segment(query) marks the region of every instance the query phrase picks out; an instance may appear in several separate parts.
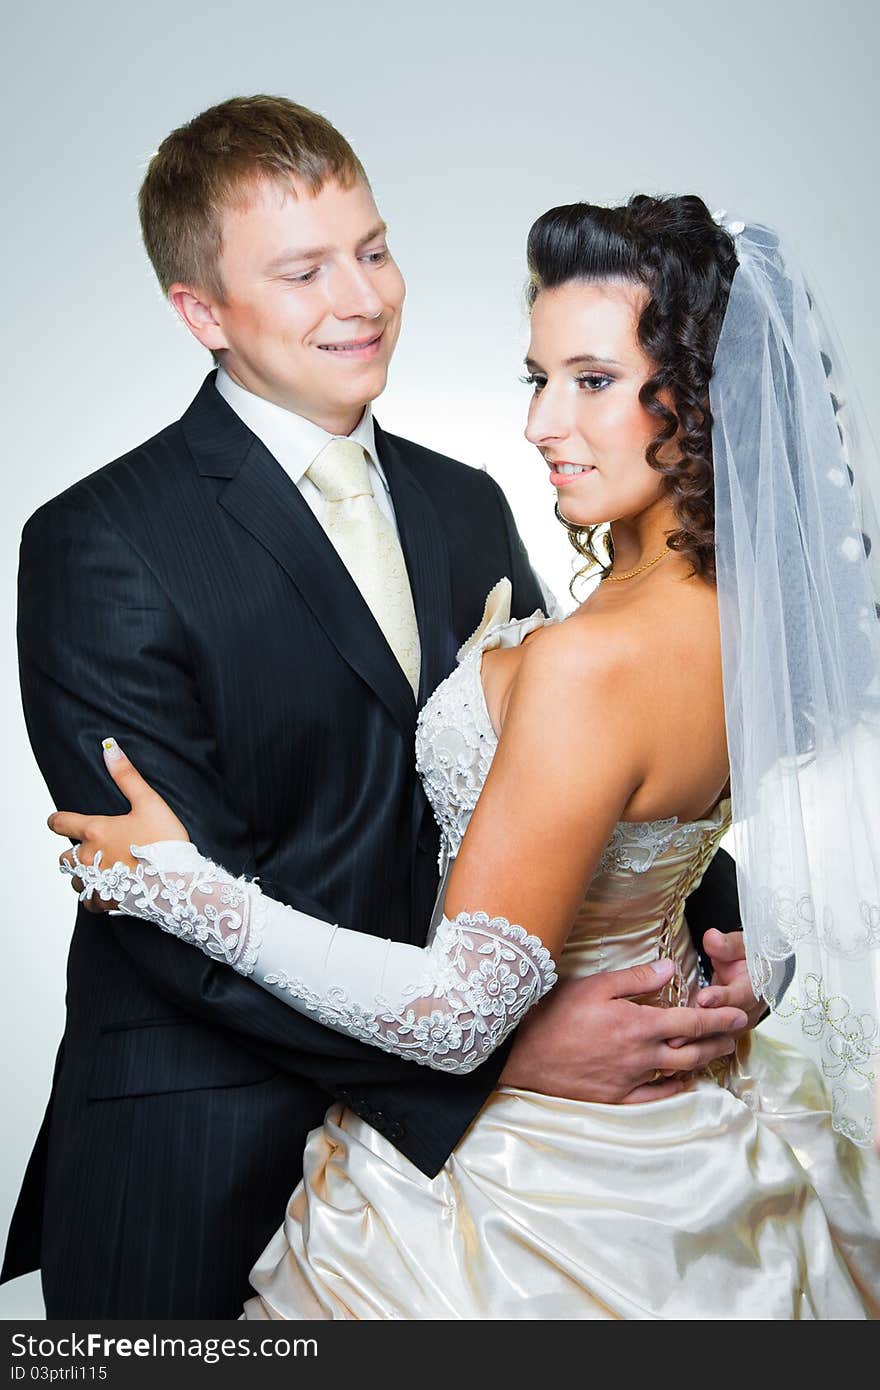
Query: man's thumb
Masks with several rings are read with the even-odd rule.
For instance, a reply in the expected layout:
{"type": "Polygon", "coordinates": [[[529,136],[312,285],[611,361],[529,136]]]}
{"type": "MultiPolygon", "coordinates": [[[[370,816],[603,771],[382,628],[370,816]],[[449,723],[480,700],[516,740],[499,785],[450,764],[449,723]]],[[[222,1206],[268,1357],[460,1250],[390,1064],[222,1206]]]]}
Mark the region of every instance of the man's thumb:
{"type": "Polygon", "coordinates": [[[707,953],[713,961],[732,962],[745,958],[745,950],[743,933],[739,931],[724,933],[712,927],[704,935],[703,944],[707,953]]]}
{"type": "Polygon", "coordinates": [[[612,984],[611,997],[616,998],[632,997],[656,992],[669,982],[675,972],[674,962],[666,956],[647,964],[631,967],[613,972],[608,981],[612,984]]]}

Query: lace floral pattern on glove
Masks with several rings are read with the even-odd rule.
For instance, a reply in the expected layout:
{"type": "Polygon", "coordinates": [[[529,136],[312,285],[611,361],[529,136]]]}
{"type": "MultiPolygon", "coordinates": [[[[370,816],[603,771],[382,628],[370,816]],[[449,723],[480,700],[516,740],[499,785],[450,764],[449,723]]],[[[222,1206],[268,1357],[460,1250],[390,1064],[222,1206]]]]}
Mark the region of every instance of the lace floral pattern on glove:
{"type": "Polygon", "coordinates": [[[376,997],[371,1008],[365,1008],[338,987],[318,996],[301,978],[279,971],[265,977],[265,982],[289,993],[306,1010],[321,1022],[378,1047],[437,1070],[469,1073],[504,1040],[531,1006],[557,982],[553,959],[538,938],[503,918],[462,912],[452,921],[444,917],[425,953],[425,976],[405,988],[401,1000],[376,997]]]}
{"type": "Polygon", "coordinates": [[[151,856],[149,847],[131,846],[132,854],[139,861],[134,870],[121,861],[106,869],[101,868],[102,851],[97,851],[93,865],[61,863],[61,871],[67,876],[78,876],[84,885],[79,898],[84,901],[94,893],[104,902],[114,901],[123,913],[153,922],[164,931],[199,947],[205,954],[247,976],[252,973],[261,943],[261,917],[265,902],[258,884],[244,880],[237,880],[220,867],[196,854],[188,856],[199,867],[160,868],[151,856]]]}
{"type": "Polygon", "coordinates": [[[255,981],[290,1005],[326,1025],[379,1048],[435,1069],[464,1073],[471,1071],[506,1038],[525,1013],[557,982],[554,963],[542,941],[501,917],[462,913],[453,921],[443,918],[430,945],[422,949],[372,938],[310,918],[263,896],[257,883],[236,878],[200,855],[193,844],[164,843],[130,848],[138,862],[134,870],[121,862],[103,870],[99,851],[92,866],[62,864],[63,873],[82,878],[82,900],[95,893],[106,902],[115,901],[123,913],[147,920],[255,981]],[[374,949],[353,974],[349,960],[353,947],[362,952],[367,941],[374,949]],[[365,984],[362,970],[372,970],[374,985],[365,984]],[[272,927],[273,949],[266,940],[272,927]]]}

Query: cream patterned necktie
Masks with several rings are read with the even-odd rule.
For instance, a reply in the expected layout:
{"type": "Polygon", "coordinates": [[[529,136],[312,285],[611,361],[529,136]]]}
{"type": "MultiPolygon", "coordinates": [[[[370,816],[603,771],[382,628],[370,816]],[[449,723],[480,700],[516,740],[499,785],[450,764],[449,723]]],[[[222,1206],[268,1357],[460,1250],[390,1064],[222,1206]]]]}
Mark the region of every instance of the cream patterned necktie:
{"type": "Polygon", "coordinates": [[[416,695],[420,673],[420,642],[409,581],[400,544],[393,527],[376,504],[370,483],[366,453],[360,445],[349,439],[333,439],[321,452],[309,468],[306,474],[324,496],[322,524],[327,535],[355,582],[416,695]]]}

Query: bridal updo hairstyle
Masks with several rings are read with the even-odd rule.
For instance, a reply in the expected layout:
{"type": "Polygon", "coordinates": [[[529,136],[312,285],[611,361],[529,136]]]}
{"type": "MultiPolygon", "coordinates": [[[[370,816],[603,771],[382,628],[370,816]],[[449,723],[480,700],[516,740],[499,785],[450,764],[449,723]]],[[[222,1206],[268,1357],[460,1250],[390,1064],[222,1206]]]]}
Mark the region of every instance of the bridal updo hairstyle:
{"type": "MultiPolygon", "coordinates": [[[[678,527],[668,538],[668,547],[688,557],[695,574],[714,583],[714,499],[709,392],[712,365],[737,261],[732,236],[713,219],[705,203],[696,195],[656,197],[639,194],[617,208],[578,203],[553,208],[536,220],[529,234],[527,250],[529,273],[528,303],[530,309],[541,292],[571,283],[622,280],[644,286],[649,295],[636,326],[639,344],[657,368],[641,387],[640,402],[658,421],[657,433],[645,452],[648,464],[662,475],[664,490],[673,503],[678,527]],[[674,439],[679,457],[659,459],[660,451],[674,439]],[[671,405],[660,401],[662,391],[671,405]]],[[[610,532],[602,532],[608,559],[598,553],[600,526],[576,527],[563,517],[556,511],[576,551],[589,562],[580,575],[606,568],[614,558],[610,532]]]]}

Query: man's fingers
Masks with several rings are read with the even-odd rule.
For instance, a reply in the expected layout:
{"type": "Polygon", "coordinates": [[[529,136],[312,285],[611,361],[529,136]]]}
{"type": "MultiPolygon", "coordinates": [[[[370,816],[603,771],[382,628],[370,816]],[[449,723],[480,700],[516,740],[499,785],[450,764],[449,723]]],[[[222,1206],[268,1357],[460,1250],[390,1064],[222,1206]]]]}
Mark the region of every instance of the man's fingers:
{"type": "Polygon", "coordinates": [[[748,1027],[748,1016],[743,1009],[736,1007],[721,1007],[709,1009],[682,1007],[656,1011],[656,1016],[651,1019],[656,1038],[670,1045],[673,1040],[680,1045],[683,1040],[691,1041],[717,1034],[729,1034],[738,1032],[748,1027]]]}
{"type": "Polygon", "coordinates": [[[700,989],[694,1001],[695,1005],[702,1008],[711,1008],[719,1006],[724,1002],[722,996],[724,992],[723,987],[713,986],[700,989]]]}
{"type": "Polygon", "coordinates": [[[727,1008],[740,1009],[754,1001],[747,983],[740,983],[737,987],[714,985],[700,991],[696,998],[696,1004],[699,1008],[715,1010],[719,1008],[727,1008]]]}
{"type": "Polygon", "coordinates": [[[603,982],[608,989],[610,998],[626,998],[658,992],[674,975],[674,964],[669,958],[662,958],[645,965],[641,965],[607,973],[603,977],[603,982]]]}
{"type": "Polygon", "coordinates": [[[723,933],[716,929],[709,929],[703,939],[703,946],[713,962],[720,962],[731,963],[746,958],[744,935],[742,931],[723,933]]]}
{"type": "Polygon", "coordinates": [[[731,1055],[735,1049],[736,1043],[732,1037],[713,1037],[703,1041],[688,1043],[676,1050],[663,1044],[657,1054],[656,1067],[662,1071],[688,1072],[700,1070],[717,1059],[731,1055]]]}
{"type": "Polygon", "coordinates": [[[678,1077],[671,1079],[664,1079],[642,1085],[636,1088],[621,1100],[619,1104],[638,1104],[660,1100],[679,1093],[684,1089],[684,1081],[678,1077]]]}

